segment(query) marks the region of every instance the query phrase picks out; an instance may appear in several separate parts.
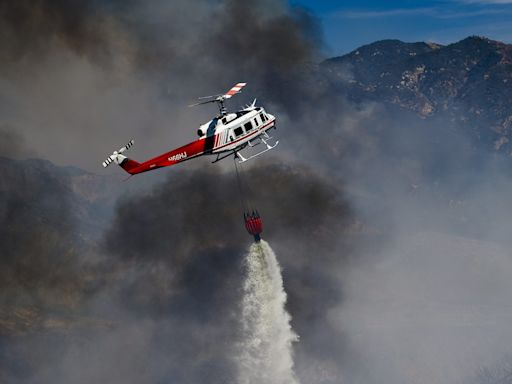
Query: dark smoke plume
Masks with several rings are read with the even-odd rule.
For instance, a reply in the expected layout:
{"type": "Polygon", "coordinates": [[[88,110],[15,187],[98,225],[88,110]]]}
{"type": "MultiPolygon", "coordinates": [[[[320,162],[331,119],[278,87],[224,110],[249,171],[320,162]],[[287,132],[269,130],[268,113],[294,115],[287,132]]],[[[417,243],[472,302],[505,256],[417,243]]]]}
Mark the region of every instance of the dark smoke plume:
{"type": "MultiPolygon", "coordinates": [[[[218,276],[219,282],[226,273],[215,266],[219,253],[225,253],[234,263],[227,263],[227,267],[238,269],[237,264],[250,238],[243,228],[241,197],[234,174],[210,171],[178,172],[172,175],[166,183],[155,188],[150,195],[142,195],[120,203],[115,220],[106,238],[106,250],[129,262],[149,262],[162,263],[172,270],[177,279],[190,276],[182,271],[188,264],[201,263],[204,267],[204,273],[213,274],[204,281],[218,276]],[[213,258],[206,255],[212,250],[216,250],[213,258]]],[[[245,184],[249,187],[243,189],[244,199],[248,198],[264,217],[268,238],[281,253],[280,257],[286,269],[291,268],[299,270],[309,264],[309,255],[321,249],[317,256],[322,258],[321,265],[327,271],[330,264],[338,262],[340,257],[333,253],[340,246],[349,247],[349,241],[340,235],[351,223],[351,213],[338,188],[298,165],[290,166],[269,164],[248,170],[244,175],[245,184]],[[297,237],[303,239],[299,245],[296,241],[297,237]]],[[[313,303],[302,308],[310,308],[312,312],[313,303]]]]}
{"type": "MultiPolygon", "coordinates": [[[[8,186],[14,189],[6,195],[5,220],[12,224],[4,226],[5,257],[2,261],[3,282],[2,309],[27,317],[27,328],[19,330],[23,336],[14,337],[7,325],[2,353],[10,352],[1,373],[11,382],[30,382],[37,377],[39,382],[87,382],[93,380],[107,380],[111,382],[158,381],[171,379],[201,383],[207,378],[212,382],[223,383],[236,377],[234,346],[240,337],[240,321],[236,312],[240,301],[242,277],[242,257],[246,247],[252,240],[243,227],[237,182],[232,172],[224,173],[214,169],[194,172],[177,171],[150,192],[123,198],[118,205],[112,226],[105,236],[103,256],[87,261],[87,255],[99,252],[81,241],[75,222],[76,196],[70,194],[70,178],[58,168],[41,161],[15,163],[5,160],[12,168],[8,186]],[[24,259],[19,259],[20,246],[9,239],[24,243],[24,259]],[[60,337],[64,325],[70,331],[66,340],[60,337]],[[16,256],[21,265],[13,266],[10,261],[16,256]],[[54,346],[53,353],[46,350],[49,344],[54,346]],[[109,361],[107,369],[98,361],[109,361]],[[20,222],[12,216],[17,211],[20,222]],[[24,201],[33,201],[29,208],[24,201]]],[[[273,165],[246,170],[247,196],[264,216],[269,236],[283,252],[282,259],[287,276],[285,283],[296,288],[289,302],[292,309],[306,308],[321,322],[322,305],[307,293],[311,290],[306,278],[313,271],[324,283],[315,283],[315,291],[328,293],[329,270],[322,268],[334,260],[333,252],[350,220],[350,212],[337,187],[300,166],[273,165]],[[316,255],[326,262],[304,269],[314,249],[292,242],[296,235],[303,236],[307,244],[324,244],[326,252],[316,255]]],[[[301,342],[307,351],[315,340],[305,331],[301,342]]],[[[3,325],[12,320],[4,315],[3,325]]]]}
{"type": "MultiPolygon", "coordinates": [[[[196,127],[217,112],[212,108],[190,110],[184,107],[196,97],[221,92],[240,80],[249,82],[247,90],[230,101],[232,110],[256,97],[278,118],[279,158],[247,171],[248,194],[265,219],[265,235],[281,262],[293,326],[302,339],[295,347],[295,369],[302,383],[342,383],[450,382],[467,375],[477,363],[489,365],[509,351],[509,257],[493,240],[509,245],[510,191],[507,163],[495,162],[469,142],[464,132],[447,131],[443,120],[423,120],[375,102],[354,104],[345,100],[318,66],[323,49],[318,21],[305,10],[290,7],[283,1],[57,1],[24,0],[0,4],[0,125],[6,142],[0,149],[4,157],[31,157],[30,149],[59,164],[74,164],[98,172],[104,157],[132,137],[138,141],[130,155],[139,160],[194,139],[196,127]]],[[[223,173],[199,160],[168,171],[170,178],[147,193],[123,198],[115,209],[106,204],[86,204],[75,195],[96,194],[85,177],[77,184],[44,161],[16,162],[2,162],[1,238],[2,331],[0,350],[0,381],[58,383],[125,382],[228,382],[235,377],[231,345],[239,337],[235,306],[240,298],[240,259],[251,237],[243,231],[236,184],[232,173],[223,173]],[[107,231],[101,248],[94,242],[106,225],[107,231]],[[92,216],[100,216],[104,222],[98,226],[92,216]],[[112,226],[104,223],[114,215],[112,226]]],[[[109,192],[130,188],[135,183],[148,184],[149,174],[115,186],[96,182],[109,192]]],[[[349,70],[341,76],[351,81],[349,70]]]]}
{"type": "MultiPolygon", "coordinates": [[[[177,172],[150,194],[123,201],[118,206],[116,219],[106,237],[106,250],[117,257],[117,263],[132,265],[136,277],[131,280],[122,279],[121,301],[134,313],[144,313],[151,318],[172,322],[177,328],[173,331],[169,330],[169,353],[180,350],[179,365],[184,372],[191,370],[195,360],[196,348],[211,352],[210,359],[214,356],[222,356],[211,360],[224,363],[206,368],[210,376],[216,378],[227,370],[240,323],[235,311],[241,298],[241,263],[245,248],[252,238],[243,230],[240,202],[240,194],[234,174],[213,171],[177,172]],[[196,327],[210,329],[210,334],[194,336],[196,327]],[[181,345],[181,338],[188,347],[181,345]]],[[[326,306],[315,295],[330,295],[329,265],[334,262],[334,248],[348,242],[348,236],[341,236],[351,222],[351,212],[341,197],[339,189],[300,166],[268,165],[249,169],[244,176],[251,188],[247,196],[263,215],[269,238],[280,250],[286,278],[285,285],[293,287],[290,297],[290,309],[306,315],[298,317],[298,329],[304,329],[302,340],[305,351],[315,342],[306,331],[307,323],[314,318],[320,323],[326,306]],[[315,274],[319,281],[308,281],[310,274],[315,274]],[[313,297],[308,293],[312,288],[317,292],[313,297]],[[298,238],[304,239],[302,243],[293,242],[298,238]],[[314,254],[314,248],[324,250],[314,254]],[[318,261],[311,265],[311,258],[318,261]]]]}

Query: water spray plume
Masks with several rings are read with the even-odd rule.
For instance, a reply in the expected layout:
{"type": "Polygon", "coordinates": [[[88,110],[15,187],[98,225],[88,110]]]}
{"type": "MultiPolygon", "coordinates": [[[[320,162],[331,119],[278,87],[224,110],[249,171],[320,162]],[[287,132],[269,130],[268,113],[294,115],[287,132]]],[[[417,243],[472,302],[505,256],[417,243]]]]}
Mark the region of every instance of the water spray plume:
{"type": "Polygon", "coordinates": [[[263,240],[251,245],[245,258],[246,275],[243,288],[244,292],[242,303],[242,317],[243,335],[237,359],[239,368],[239,384],[298,384],[293,368],[292,343],[298,341],[298,336],[292,329],[290,323],[291,318],[285,308],[287,296],[284,290],[281,269],[274,253],[267,242],[263,240]]]}

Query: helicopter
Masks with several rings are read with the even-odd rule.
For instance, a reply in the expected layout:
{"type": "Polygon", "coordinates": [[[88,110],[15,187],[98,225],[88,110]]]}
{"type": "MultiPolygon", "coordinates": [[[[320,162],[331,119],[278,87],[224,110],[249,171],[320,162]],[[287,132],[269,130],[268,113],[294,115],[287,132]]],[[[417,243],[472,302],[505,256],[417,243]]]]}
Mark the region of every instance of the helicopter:
{"type": "Polygon", "coordinates": [[[201,125],[197,131],[199,138],[192,142],[140,163],[123,155],[123,153],[134,145],[134,140],[130,140],[125,146],[114,152],[102,163],[105,168],[113,162],[119,165],[129,174],[133,175],[173,165],[205,155],[217,155],[213,163],[234,155],[239,163],[243,163],[273,149],[278,145],[279,141],[271,142],[272,138],[267,132],[272,128],[276,128],[276,118],[263,108],[256,105],[256,99],[244,108],[235,112],[228,113],[225,104],[226,100],[239,93],[247,83],[238,83],[224,94],[201,97],[197,103],[190,105],[191,107],[210,103],[217,103],[219,110],[219,114],[206,123],[201,125]],[[261,144],[265,146],[263,150],[250,156],[241,154],[241,151],[248,147],[255,147],[261,144]]]}

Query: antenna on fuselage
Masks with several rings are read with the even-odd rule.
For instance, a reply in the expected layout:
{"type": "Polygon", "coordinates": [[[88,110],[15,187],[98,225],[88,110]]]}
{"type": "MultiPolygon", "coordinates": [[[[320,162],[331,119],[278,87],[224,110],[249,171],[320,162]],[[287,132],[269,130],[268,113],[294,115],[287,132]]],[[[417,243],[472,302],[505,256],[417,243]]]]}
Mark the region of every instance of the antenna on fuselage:
{"type": "Polygon", "coordinates": [[[208,100],[189,105],[189,107],[216,102],[218,104],[220,115],[226,115],[227,111],[224,104],[225,100],[230,98],[236,94],[241,92],[241,89],[248,83],[238,83],[224,94],[215,95],[202,97],[198,98],[199,100],[204,99],[211,99],[208,100]]]}

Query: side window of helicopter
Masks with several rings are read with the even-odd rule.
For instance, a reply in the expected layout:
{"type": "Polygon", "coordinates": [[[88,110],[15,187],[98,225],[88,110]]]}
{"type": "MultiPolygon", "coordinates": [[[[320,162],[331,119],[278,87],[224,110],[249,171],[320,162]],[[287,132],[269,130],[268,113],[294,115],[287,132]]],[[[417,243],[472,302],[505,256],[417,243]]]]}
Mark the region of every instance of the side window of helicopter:
{"type": "Polygon", "coordinates": [[[238,128],[234,129],[235,136],[237,137],[243,134],[243,132],[242,127],[236,127],[238,128]]]}
{"type": "Polygon", "coordinates": [[[253,127],[251,122],[250,121],[245,124],[244,125],[245,131],[247,132],[251,131],[253,127]]]}
{"type": "Polygon", "coordinates": [[[260,124],[260,121],[257,115],[254,119],[254,123],[257,128],[260,124]]]}

